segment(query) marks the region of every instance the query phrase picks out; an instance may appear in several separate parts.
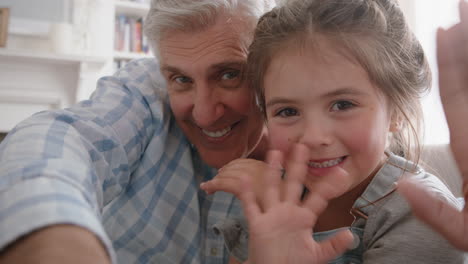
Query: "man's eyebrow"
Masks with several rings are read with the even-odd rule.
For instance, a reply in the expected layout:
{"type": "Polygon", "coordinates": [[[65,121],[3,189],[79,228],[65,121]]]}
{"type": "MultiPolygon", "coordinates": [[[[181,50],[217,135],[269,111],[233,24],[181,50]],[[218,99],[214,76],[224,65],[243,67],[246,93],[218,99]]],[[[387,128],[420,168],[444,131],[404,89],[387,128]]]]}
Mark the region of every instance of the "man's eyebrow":
{"type": "MultiPolygon", "coordinates": [[[[247,66],[245,61],[224,61],[226,62],[222,62],[211,65],[210,68],[212,70],[220,70],[228,68],[239,68],[243,69],[247,66]]],[[[168,65],[162,65],[161,67],[161,71],[163,72],[180,73],[184,74],[184,71],[176,67],[168,65]]]]}
{"type": "Polygon", "coordinates": [[[217,63],[210,66],[211,69],[220,70],[218,69],[235,68],[245,68],[246,66],[246,61],[224,61],[226,62],[217,63]]]}
{"type": "Polygon", "coordinates": [[[182,72],[181,70],[176,67],[171,66],[167,65],[162,65],[161,67],[161,71],[168,72],[177,73],[182,72]]]}

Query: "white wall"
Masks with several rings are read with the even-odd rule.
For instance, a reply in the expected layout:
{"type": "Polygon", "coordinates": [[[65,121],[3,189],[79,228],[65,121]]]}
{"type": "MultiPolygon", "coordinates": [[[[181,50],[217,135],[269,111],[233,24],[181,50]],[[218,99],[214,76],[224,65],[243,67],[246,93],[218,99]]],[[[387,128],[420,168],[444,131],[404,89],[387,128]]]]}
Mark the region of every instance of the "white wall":
{"type": "Polygon", "coordinates": [[[66,20],[70,17],[69,16],[70,12],[68,10],[69,0],[1,0],[0,6],[5,7],[11,7],[11,16],[19,18],[33,19],[36,20],[52,22],[71,22],[66,20]]]}
{"type": "Polygon", "coordinates": [[[424,114],[425,128],[424,143],[429,144],[441,144],[449,142],[449,136],[448,129],[439,96],[437,63],[436,56],[436,32],[439,27],[447,28],[455,23],[459,20],[457,8],[458,0],[399,0],[400,5],[404,12],[411,27],[420,41],[427,55],[433,76],[433,85],[430,93],[424,97],[422,101],[424,114]]]}

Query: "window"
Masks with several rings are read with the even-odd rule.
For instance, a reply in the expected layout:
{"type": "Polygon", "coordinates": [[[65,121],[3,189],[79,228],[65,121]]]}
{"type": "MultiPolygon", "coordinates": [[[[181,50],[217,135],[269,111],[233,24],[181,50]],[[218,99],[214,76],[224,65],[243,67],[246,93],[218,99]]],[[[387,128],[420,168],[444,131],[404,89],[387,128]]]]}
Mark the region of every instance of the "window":
{"type": "Polygon", "coordinates": [[[26,0],[1,0],[1,7],[10,7],[10,17],[9,34],[39,36],[47,36],[49,29],[49,23],[62,23],[64,22],[69,23],[71,20],[72,4],[72,0],[42,0],[38,1],[26,0]]]}
{"type": "Polygon", "coordinates": [[[436,57],[436,32],[438,27],[447,28],[459,21],[458,10],[458,4],[459,0],[405,0],[412,3],[412,11],[407,15],[410,22],[416,35],[420,41],[426,53],[431,67],[433,78],[433,85],[430,93],[423,98],[422,102],[423,106],[425,127],[424,144],[440,144],[449,142],[449,133],[439,95],[437,62],[436,57]]]}

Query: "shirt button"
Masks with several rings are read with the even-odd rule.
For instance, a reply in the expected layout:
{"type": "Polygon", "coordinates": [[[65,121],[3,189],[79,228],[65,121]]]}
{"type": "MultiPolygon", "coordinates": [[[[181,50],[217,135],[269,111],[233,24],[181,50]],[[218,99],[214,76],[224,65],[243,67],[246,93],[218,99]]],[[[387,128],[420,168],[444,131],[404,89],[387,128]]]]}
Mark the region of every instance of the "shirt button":
{"type": "Polygon", "coordinates": [[[216,256],[218,252],[218,249],[216,248],[211,248],[210,252],[212,256],[216,256]]]}

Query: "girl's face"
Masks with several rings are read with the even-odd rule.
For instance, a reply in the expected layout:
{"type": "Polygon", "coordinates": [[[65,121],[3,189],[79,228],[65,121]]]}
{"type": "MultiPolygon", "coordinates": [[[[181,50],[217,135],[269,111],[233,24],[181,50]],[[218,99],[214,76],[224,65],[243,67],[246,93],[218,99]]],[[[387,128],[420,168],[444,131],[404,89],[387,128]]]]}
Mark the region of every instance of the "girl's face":
{"type": "Polygon", "coordinates": [[[287,153],[293,144],[298,142],[306,145],[310,149],[309,176],[306,185],[312,184],[315,178],[327,174],[334,166],[340,166],[347,172],[351,178],[353,188],[370,176],[374,175],[386,158],[384,152],[391,121],[388,105],[384,96],[376,86],[370,81],[367,72],[359,65],[351,61],[348,56],[329,41],[321,40],[316,53],[313,49],[299,51],[285,50],[276,55],[269,67],[264,80],[266,109],[271,148],[281,150],[287,153]]]}

